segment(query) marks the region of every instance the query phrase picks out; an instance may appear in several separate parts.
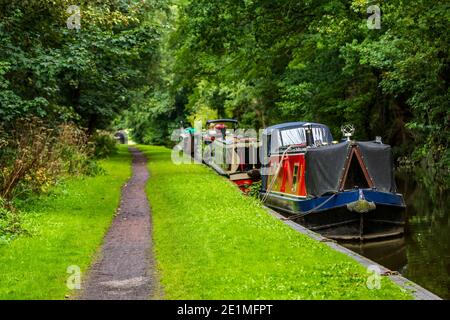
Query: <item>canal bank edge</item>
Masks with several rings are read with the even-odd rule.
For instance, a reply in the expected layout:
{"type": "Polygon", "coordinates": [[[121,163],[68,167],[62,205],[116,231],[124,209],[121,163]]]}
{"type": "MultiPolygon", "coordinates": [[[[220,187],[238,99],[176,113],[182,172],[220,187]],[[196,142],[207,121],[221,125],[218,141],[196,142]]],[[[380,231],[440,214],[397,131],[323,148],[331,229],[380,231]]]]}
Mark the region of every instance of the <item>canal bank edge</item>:
{"type": "Polygon", "coordinates": [[[293,229],[317,241],[325,243],[329,247],[348,256],[363,266],[367,268],[370,266],[375,266],[379,267],[381,274],[390,278],[395,283],[413,295],[415,300],[443,300],[440,297],[408,279],[375,262],[352,251],[340,245],[335,241],[322,236],[290,220],[286,220],[285,217],[266,206],[261,206],[271,215],[275,218],[281,221],[293,229]]]}

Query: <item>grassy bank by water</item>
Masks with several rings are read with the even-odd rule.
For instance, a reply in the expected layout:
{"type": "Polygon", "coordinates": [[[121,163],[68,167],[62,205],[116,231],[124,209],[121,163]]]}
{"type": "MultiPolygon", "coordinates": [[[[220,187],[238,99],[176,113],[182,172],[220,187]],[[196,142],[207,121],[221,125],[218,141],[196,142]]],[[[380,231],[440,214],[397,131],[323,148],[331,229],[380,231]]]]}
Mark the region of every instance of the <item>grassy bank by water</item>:
{"type": "Polygon", "coordinates": [[[111,222],[119,203],[121,186],[127,181],[131,173],[130,156],[126,148],[122,146],[117,154],[108,159],[101,162],[101,166],[106,170],[106,174],[93,177],[76,178],[70,179],[54,189],[51,194],[34,199],[20,205],[20,210],[24,213],[23,222],[26,228],[31,232],[31,236],[23,236],[6,244],[0,244],[0,299],[64,299],[65,295],[70,293],[66,285],[68,266],[79,266],[83,272],[88,268],[111,222]]]}
{"type": "Polygon", "coordinates": [[[258,201],[241,195],[236,187],[204,166],[198,165],[175,165],[171,162],[169,150],[159,147],[140,146],[148,157],[151,176],[147,189],[153,212],[154,246],[164,292],[166,299],[407,299],[412,297],[386,278],[382,279],[380,290],[369,290],[366,285],[369,274],[367,270],[348,257],[291,229],[265,212],[258,201]]]}

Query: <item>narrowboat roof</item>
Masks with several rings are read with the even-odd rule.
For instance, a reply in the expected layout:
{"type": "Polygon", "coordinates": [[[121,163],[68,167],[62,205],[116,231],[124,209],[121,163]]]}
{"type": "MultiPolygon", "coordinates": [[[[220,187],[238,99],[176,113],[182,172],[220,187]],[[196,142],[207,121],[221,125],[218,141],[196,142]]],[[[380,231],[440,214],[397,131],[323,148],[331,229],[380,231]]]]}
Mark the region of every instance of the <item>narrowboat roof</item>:
{"type": "Polygon", "coordinates": [[[280,130],[292,128],[304,127],[308,125],[312,125],[312,126],[325,128],[328,130],[330,129],[325,125],[317,123],[309,122],[290,122],[288,123],[282,123],[277,125],[271,126],[265,129],[266,132],[268,133],[274,130],[280,130]]]}
{"type": "Polygon", "coordinates": [[[314,144],[318,141],[322,142],[319,145],[332,143],[333,139],[330,129],[325,125],[317,123],[307,122],[290,122],[272,126],[267,128],[263,131],[263,140],[265,135],[265,137],[271,136],[271,144],[270,146],[271,152],[279,151],[284,148],[291,145],[300,145],[307,144],[306,130],[308,126],[312,126],[313,132],[312,131],[314,144]]]}

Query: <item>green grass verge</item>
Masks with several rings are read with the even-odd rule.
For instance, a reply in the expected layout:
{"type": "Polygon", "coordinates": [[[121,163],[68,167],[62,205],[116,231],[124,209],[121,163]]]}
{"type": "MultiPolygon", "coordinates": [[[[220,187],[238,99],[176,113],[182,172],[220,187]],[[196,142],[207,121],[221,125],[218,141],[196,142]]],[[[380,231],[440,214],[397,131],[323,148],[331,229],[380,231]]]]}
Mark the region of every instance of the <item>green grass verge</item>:
{"type": "Polygon", "coordinates": [[[406,293],[387,278],[382,279],[380,290],[369,290],[366,285],[369,274],[366,269],[350,258],[293,230],[264,211],[258,201],[241,195],[235,186],[206,167],[198,165],[175,165],[171,163],[169,150],[159,147],[139,146],[148,156],[151,175],[147,190],[153,212],[154,248],[165,298],[170,299],[411,299],[410,293],[406,293]]]}
{"type": "Polygon", "coordinates": [[[111,222],[119,203],[121,186],[127,181],[131,174],[131,157],[126,148],[122,145],[117,154],[106,160],[101,161],[101,166],[106,170],[106,174],[93,177],[73,178],[56,187],[50,195],[43,196],[21,204],[20,209],[24,212],[23,221],[26,228],[31,231],[31,236],[22,236],[7,244],[0,245],[0,299],[64,299],[66,294],[77,294],[68,290],[66,283],[68,277],[67,268],[72,265],[79,266],[83,272],[87,270],[94,257],[111,222]]]}

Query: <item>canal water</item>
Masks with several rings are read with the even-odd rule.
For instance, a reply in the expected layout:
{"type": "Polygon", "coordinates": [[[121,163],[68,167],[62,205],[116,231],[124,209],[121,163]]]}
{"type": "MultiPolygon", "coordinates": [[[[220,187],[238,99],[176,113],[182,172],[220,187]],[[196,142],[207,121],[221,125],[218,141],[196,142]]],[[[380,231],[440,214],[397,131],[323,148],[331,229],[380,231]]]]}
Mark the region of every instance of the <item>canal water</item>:
{"type": "Polygon", "coordinates": [[[404,276],[444,299],[450,299],[450,199],[449,192],[444,192],[425,187],[422,183],[417,183],[413,174],[408,177],[404,175],[397,178],[398,190],[404,195],[407,206],[407,215],[408,219],[405,237],[378,242],[363,244],[341,244],[344,246],[392,270],[398,271],[404,276]]]}

